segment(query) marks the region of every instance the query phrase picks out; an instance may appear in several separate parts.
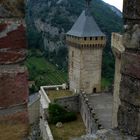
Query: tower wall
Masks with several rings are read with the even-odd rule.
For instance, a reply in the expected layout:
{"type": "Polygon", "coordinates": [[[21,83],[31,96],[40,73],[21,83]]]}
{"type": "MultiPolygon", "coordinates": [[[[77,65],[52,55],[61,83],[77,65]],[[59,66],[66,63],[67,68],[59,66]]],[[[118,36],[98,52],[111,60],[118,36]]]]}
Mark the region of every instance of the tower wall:
{"type": "Polygon", "coordinates": [[[70,86],[70,90],[80,92],[78,91],[83,90],[87,93],[100,92],[101,90],[101,75],[102,59],[102,55],[103,47],[92,47],[94,46],[88,47],[87,46],[75,47],[69,46],[69,76],[70,86]]]}
{"type": "Polygon", "coordinates": [[[80,68],[81,77],[80,82],[81,80],[80,86],[82,90],[83,88],[85,92],[88,93],[100,92],[101,90],[101,74],[102,58],[102,52],[103,48],[97,47],[83,47],[81,50],[81,70],[80,68]]]}
{"type": "Polygon", "coordinates": [[[69,78],[70,90],[73,91],[77,90],[78,93],[80,90],[80,73],[81,69],[80,71],[81,67],[81,52],[80,48],[76,48],[76,47],[69,46],[69,78]]]}

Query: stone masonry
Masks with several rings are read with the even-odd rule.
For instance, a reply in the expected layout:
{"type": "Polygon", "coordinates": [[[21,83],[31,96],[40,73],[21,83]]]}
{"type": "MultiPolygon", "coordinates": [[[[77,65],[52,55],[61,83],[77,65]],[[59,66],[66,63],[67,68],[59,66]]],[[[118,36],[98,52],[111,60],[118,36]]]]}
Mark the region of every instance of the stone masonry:
{"type": "Polygon", "coordinates": [[[112,128],[116,127],[118,126],[117,117],[118,110],[120,103],[119,93],[120,89],[121,73],[121,65],[122,53],[124,52],[124,48],[122,44],[122,35],[121,35],[117,33],[112,33],[112,37],[111,44],[113,52],[115,56],[115,75],[114,86],[113,101],[113,107],[112,122],[112,128]]]}
{"type": "Polygon", "coordinates": [[[14,0],[10,1],[6,0],[1,0],[0,7],[0,14],[1,12],[0,19],[0,124],[3,123],[6,125],[7,123],[13,125],[20,124],[27,129],[28,125],[28,113],[27,109],[28,97],[28,72],[26,67],[25,66],[21,66],[21,64],[24,60],[26,57],[26,49],[27,45],[26,42],[25,27],[25,23],[23,18],[24,16],[24,0],[14,0]]]}
{"type": "Polygon", "coordinates": [[[123,35],[123,44],[125,48],[125,50],[122,55],[121,73],[122,75],[120,87],[120,95],[121,105],[119,106],[118,117],[118,126],[122,131],[131,135],[135,135],[140,136],[140,7],[140,1],[138,0],[124,0],[124,18],[125,26],[124,24],[125,31],[123,35]]]}

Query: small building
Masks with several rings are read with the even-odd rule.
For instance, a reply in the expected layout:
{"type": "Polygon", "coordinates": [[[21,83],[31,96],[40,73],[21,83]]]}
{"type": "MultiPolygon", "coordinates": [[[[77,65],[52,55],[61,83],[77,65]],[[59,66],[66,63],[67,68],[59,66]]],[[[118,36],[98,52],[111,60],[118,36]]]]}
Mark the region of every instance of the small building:
{"type": "Polygon", "coordinates": [[[104,33],[102,33],[102,32],[96,23],[90,12],[89,0],[88,2],[87,0],[87,5],[86,9],[82,12],[80,16],[77,20],[73,26],[70,31],[67,32],[66,39],[67,43],[69,47],[69,82],[70,90],[73,91],[80,92],[78,91],[83,90],[87,93],[93,93],[100,92],[101,90],[101,75],[102,59],[102,55],[103,49],[106,43],[106,37],[104,33]]]}

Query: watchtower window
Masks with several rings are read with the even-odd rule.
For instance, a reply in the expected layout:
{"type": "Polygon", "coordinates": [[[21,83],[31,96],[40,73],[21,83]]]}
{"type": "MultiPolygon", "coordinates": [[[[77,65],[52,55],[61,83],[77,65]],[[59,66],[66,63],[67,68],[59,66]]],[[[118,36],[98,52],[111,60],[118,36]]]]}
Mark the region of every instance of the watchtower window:
{"type": "Polygon", "coordinates": [[[101,40],[103,40],[103,37],[101,37],[101,40]]]}
{"type": "Polygon", "coordinates": [[[90,37],[90,40],[92,40],[92,37],[90,37]]]}
{"type": "Polygon", "coordinates": [[[86,36],[85,38],[84,36],[84,40],[87,40],[86,36]]]}
{"type": "Polygon", "coordinates": [[[98,40],[98,37],[95,37],[95,40],[98,40]]]}

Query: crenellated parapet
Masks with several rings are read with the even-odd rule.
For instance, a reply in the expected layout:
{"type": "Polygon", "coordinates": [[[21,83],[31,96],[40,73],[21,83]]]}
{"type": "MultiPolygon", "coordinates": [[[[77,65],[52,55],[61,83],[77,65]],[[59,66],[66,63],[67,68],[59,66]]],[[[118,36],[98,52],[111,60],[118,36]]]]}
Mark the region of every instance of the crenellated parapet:
{"type": "Polygon", "coordinates": [[[79,37],[68,35],[67,34],[66,40],[68,45],[76,46],[79,47],[77,46],[82,47],[104,47],[106,43],[106,37],[105,36],[97,37],[79,37]]]}
{"type": "Polygon", "coordinates": [[[91,104],[89,101],[87,94],[84,92],[80,92],[79,97],[79,105],[80,109],[79,109],[84,123],[86,127],[87,131],[87,133],[91,134],[95,134],[98,130],[104,129],[104,128],[98,117],[98,115],[96,113],[94,106],[92,105],[91,104]]]}

